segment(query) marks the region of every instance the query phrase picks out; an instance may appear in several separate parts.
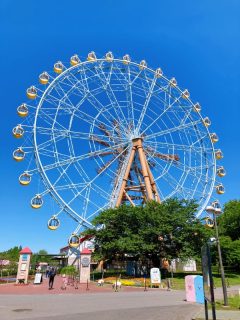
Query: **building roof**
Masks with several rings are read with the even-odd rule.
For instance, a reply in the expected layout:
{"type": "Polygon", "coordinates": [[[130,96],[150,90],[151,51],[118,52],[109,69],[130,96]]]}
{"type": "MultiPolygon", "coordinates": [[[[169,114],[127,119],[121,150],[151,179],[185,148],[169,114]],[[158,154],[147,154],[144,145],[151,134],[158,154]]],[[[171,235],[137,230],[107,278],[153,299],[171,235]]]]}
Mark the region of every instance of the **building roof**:
{"type": "Polygon", "coordinates": [[[23,248],[20,252],[20,254],[32,254],[32,252],[29,247],[27,247],[23,248]]]}

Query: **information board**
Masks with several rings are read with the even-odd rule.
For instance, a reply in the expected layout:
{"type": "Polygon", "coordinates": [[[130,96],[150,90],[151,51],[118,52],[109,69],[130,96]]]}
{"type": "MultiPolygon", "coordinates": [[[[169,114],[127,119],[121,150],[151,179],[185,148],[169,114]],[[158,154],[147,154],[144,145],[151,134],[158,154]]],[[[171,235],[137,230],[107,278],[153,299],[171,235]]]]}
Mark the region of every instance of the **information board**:
{"type": "Polygon", "coordinates": [[[159,268],[151,268],[150,272],[151,284],[160,284],[161,282],[161,277],[159,268]]]}
{"type": "Polygon", "coordinates": [[[40,284],[42,281],[42,274],[40,273],[36,273],[35,276],[34,280],[34,284],[40,284]]]}

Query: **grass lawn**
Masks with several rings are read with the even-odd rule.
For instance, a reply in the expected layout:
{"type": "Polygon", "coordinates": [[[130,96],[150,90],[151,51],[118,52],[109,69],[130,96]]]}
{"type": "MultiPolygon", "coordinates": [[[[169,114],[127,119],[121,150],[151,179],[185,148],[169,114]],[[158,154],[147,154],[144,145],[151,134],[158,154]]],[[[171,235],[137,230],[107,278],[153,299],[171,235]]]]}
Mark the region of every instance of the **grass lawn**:
{"type": "Polygon", "coordinates": [[[216,301],[216,309],[221,310],[240,310],[240,296],[238,294],[233,296],[228,297],[228,302],[229,306],[228,307],[224,307],[224,303],[223,300],[219,301],[220,300],[216,301]]]}
{"type": "MultiPolygon", "coordinates": [[[[186,273],[174,273],[173,278],[173,288],[177,290],[184,289],[185,287],[185,276],[189,274],[186,273]]],[[[226,284],[229,288],[230,287],[234,285],[240,285],[240,274],[236,273],[226,273],[225,276],[226,280],[226,284]]],[[[217,273],[213,273],[213,278],[215,287],[221,287],[222,283],[221,282],[221,275],[220,275],[217,273]]],[[[197,274],[201,275],[200,273],[197,274]]]]}
{"type": "MultiPolygon", "coordinates": [[[[175,273],[173,274],[173,278],[171,281],[172,283],[172,289],[179,290],[184,290],[185,288],[185,277],[189,274],[196,274],[202,275],[199,273],[175,273]]],[[[123,285],[134,286],[144,286],[144,278],[135,278],[127,276],[123,274],[122,273],[121,280],[121,281],[123,285]]],[[[240,285],[240,274],[234,273],[227,273],[225,274],[226,278],[226,282],[227,286],[240,285]]],[[[221,287],[221,277],[218,273],[214,273],[213,275],[214,283],[216,287],[221,287]]],[[[111,283],[115,282],[116,280],[116,274],[115,276],[111,275],[112,276],[108,276],[104,277],[106,282],[111,283]]],[[[150,279],[148,278],[146,280],[147,282],[147,286],[151,285],[150,284],[150,279]]],[[[163,279],[163,286],[166,286],[166,279],[163,279]]],[[[171,280],[171,275],[169,273],[168,276],[171,280]]],[[[99,278],[101,277],[96,277],[95,280],[99,278]]]]}

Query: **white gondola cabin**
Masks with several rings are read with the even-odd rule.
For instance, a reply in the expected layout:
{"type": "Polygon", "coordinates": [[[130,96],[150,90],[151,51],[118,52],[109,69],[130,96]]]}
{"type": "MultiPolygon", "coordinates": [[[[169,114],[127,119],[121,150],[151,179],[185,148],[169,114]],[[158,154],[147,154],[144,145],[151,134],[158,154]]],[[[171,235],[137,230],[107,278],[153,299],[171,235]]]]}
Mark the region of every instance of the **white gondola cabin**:
{"type": "Polygon", "coordinates": [[[215,151],[215,156],[217,160],[219,160],[223,158],[223,154],[221,150],[219,149],[215,151]]]}
{"type": "Polygon", "coordinates": [[[26,104],[25,103],[21,104],[20,106],[18,106],[17,110],[17,114],[21,117],[26,117],[28,114],[28,108],[26,104]]]}
{"type": "Polygon", "coordinates": [[[218,142],[219,139],[216,133],[211,133],[210,136],[212,142],[214,143],[218,142]]]}
{"type": "Polygon", "coordinates": [[[28,98],[33,100],[34,99],[37,97],[37,91],[36,87],[32,86],[28,88],[26,92],[28,98]]]}
{"type": "Polygon", "coordinates": [[[217,200],[213,202],[212,205],[214,208],[214,213],[217,214],[221,214],[222,212],[221,206],[219,202],[219,200],[218,202],[217,200]]]}
{"type": "Polygon", "coordinates": [[[106,60],[106,61],[111,62],[114,60],[114,56],[113,56],[112,52],[108,51],[110,52],[107,52],[105,56],[106,60]]]}
{"type": "Polygon", "coordinates": [[[24,134],[24,130],[20,124],[18,125],[17,126],[13,128],[12,132],[15,138],[19,138],[23,137],[24,134]]]}
{"type": "Polygon", "coordinates": [[[198,102],[193,106],[193,110],[196,112],[200,112],[201,110],[201,106],[198,102]]]}
{"type": "Polygon", "coordinates": [[[59,61],[55,63],[54,66],[54,71],[55,73],[60,74],[63,72],[63,67],[64,69],[63,63],[60,61],[59,61]]]}
{"type": "Polygon", "coordinates": [[[206,207],[206,211],[209,213],[214,213],[215,208],[214,208],[212,204],[210,204],[206,207]]]}
{"type": "Polygon", "coordinates": [[[173,87],[177,86],[177,82],[175,78],[174,77],[169,80],[171,81],[169,81],[171,86],[173,87]]]}
{"type": "Polygon", "coordinates": [[[20,175],[19,179],[19,183],[24,186],[29,185],[31,181],[31,175],[29,173],[25,172],[24,173],[20,175]]]}
{"type": "Polygon", "coordinates": [[[206,116],[203,120],[203,123],[205,127],[209,127],[211,124],[211,122],[209,118],[207,117],[206,116]]]}
{"type": "Polygon", "coordinates": [[[48,229],[52,230],[56,230],[60,225],[60,220],[55,216],[54,216],[50,218],[48,222],[48,229]]]}
{"type": "Polygon", "coordinates": [[[70,247],[76,248],[77,247],[80,245],[80,237],[78,235],[74,234],[72,234],[69,239],[68,242],[70,247]]]}
{"type": "Polygon", "coordinates": [[[97,59],[96,55],[94,51],[91,51],[88,55],[87,60],[91,62],[93,62],[97,60],[97,59]]]}
{"type": "Polygon", "coordinates": [[[190,97],[190,94],[188,90],[186,88],[182,93],[182,98],[187,99],[190,97]]]}
{"type": "Polygon", "coordinates": [[[80,59],[76,53],[75,55],[73,55],[70,59],[70,64],[73,66],[77,65],[81,62],[80,59]]]}
{"type": "Polygon", "coordinates": [[[216,186],[216,192],[219,194],[224,194],[225,193],[225,189],[223,185],[221,184],[220,184],[216,186]]]}
{"type": "Polygon", "coordinates": [[[219,167],[217,169],[217,175],[220,177],[224,177],[226,174],[226,172],[223,166],[219,167]]]}
{"type": "Polygon", "coordinates": [[[128,64],[131,62],[131,59],[129,55],[127,54],[123,56],[123,63],[127,65],[128,64]]]}
{"type": "Polygon", "coordinates": [[[146,69],[147,68],[147,64],[145,60],[142,60],[139,65],[139,69],[142,70],[146,69]]]}
{"type": "Polygon", "coordinates": [[[16,149],[13,153],[13,157],[15,161],[19,162],[23,160],[24,160],[25,154],[25,152],[21,149],[23,148],[20,148],[16,149]]]}
{"type": "Polygon", "coordinates": [[[31,206],[33,209],[37,209],[41,208],[43,204],[43,200],[41,196],[42,195],[37,195],[31,199],[31,206]]]}
{"type": "Polygon", "coordinates": [[[163,74],[163,70],[162,72],[161,68],[157,68],[155,72],[155,76],[158,78],[160,78],[163,74]]]}
{"type": "Polygon", "coordinates": [[[44,85],[46,85],[49,81],[49,74],[46,72],[44,72],[40,74],[39,78],[39,82],[44,85]]]}

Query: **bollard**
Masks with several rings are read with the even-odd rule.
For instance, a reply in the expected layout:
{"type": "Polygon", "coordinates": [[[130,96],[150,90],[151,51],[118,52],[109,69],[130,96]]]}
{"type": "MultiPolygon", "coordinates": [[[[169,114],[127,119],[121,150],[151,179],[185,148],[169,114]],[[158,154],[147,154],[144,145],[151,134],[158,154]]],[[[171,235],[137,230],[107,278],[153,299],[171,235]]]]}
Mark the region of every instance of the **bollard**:
{"type": "Polygon", "coordinates": [[[144,291],[147,291],[146,278],[144,278],[144,291]]]}
{"type": "Polygon", "coordinates": [[[116,276],[115,288],[115,292],[118,292],[118,287],[117,282],[118,278],[116,276]]]}
{"type": "Polygon", "coordinates": [[[88,278],[87,280],[87,284],[86,291],[90,290],[89,289],[88,278]]]}

